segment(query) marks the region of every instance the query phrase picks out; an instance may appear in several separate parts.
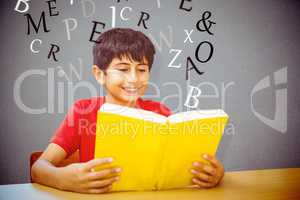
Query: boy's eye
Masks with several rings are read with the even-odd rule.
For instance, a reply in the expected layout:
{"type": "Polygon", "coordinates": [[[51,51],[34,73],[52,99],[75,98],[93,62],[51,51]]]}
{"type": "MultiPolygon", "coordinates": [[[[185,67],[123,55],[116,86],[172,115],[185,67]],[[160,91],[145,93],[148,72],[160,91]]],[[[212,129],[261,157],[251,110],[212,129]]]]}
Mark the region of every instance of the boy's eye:
{"type": "Polygon", "coordinates": [[[124,68],[120,68],[117,70],[124,72],[128,71],[128,69],[124,68]]]}
{"type": "Polygon", "coordinates": [[[144,69],[139,69],[140,72],[146,72],[146,70],[144,69]]]}

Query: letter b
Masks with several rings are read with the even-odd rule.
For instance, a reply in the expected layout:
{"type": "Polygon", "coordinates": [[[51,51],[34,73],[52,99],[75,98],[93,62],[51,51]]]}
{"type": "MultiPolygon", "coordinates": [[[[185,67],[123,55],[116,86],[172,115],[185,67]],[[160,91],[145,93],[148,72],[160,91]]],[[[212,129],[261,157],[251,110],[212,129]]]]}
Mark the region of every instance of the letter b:
{"type": "Polygon", "coordinates": [[[24,13],[28,11],[29,9],[29,4],[27,3],[31,0],[18,0],[14,10],[20,13],[24,13]],[[22,11],[20,8],[20,7],[21,1],[25,7],[24,7],[22,11]]]}
{"type": "Polygon", "coordinates": [[[197,108],[198,104],[199,104],[199,100],[196,98],[199,97],[201,94],[201,90],[199,88],[189,85],[189,90],[186,101],[184,105],[189,108],[197,108]],[[192,98],[194,100],[194,104],[192,105],[189,104],[189,103],[192,98]],[[194,92],[195,91],[198,93],[194,94],[194,92]]]}

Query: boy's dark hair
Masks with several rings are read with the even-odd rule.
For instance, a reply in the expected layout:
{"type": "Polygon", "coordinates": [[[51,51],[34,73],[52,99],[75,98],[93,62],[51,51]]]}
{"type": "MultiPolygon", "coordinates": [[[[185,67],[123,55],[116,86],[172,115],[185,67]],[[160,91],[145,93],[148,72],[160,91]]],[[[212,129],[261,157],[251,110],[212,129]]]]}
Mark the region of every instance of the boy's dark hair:
{"type": "Polygon", "coordinates": [[[116,57],[120,59],[125,56],[136,61],[141,62],[145,59],[148,61],[149,69],[151,69],[155,52],[154,46],[148,37],[141,32],[137,31],[127,28],[115,28],[107,31],[101,34],[98,38],[93,48],[93,63],[103,70],[107,69],[112,60],[116,57]]]}

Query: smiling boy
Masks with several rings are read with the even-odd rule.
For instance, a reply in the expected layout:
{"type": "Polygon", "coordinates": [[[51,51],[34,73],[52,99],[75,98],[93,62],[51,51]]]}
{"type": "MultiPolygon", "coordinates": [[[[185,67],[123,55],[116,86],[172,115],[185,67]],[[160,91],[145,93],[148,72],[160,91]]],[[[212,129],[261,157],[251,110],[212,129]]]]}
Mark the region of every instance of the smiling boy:
{"type": "MultiPolygon", "coordinates": [[[[158,113],[167,116],[171,114],[170,110],[164,105],[158,102],[141,99],[147,89],[151,69],[155,52],[154,46],[147,36],[139,31],[135,31],[131,29],[119,28],[115,28],[101,34],[93,48],[94,64],[92,67],[92,72],[98,83],[102,85],[106,91],[106,95],[102,97],[96,97],[88,99],[83,99],[74,103],[52,138],[48,146],[40,157],[33,165],[31,169],[32,180],[38,183],[65,190],[83,193],[103,193],[108,192],[111,188],[113,183],[118,180],[122,172],[122,168],[112,168],[99,171],[93,171],[94,167],[108,163],[113,162],[112,158],[106,158],[94,159],[95,137],[95,130],[87,127],[92,127],[96,122],[97,112],[104,102],[143,109],[158,113]],[[60,163],[77,151],[79,149],[79,157],[78,162],[62,167],[58,167],[60,163]]],[[[191,173],[195,175],[192,180],[196,188],[208,188],[216,186],[221,180],[224,174],[224,170],[223,166],[214,156],[204,155],[203,158],[210,162],[211,166],[201,162],[194,162],[192,168],[191,173]]]]}

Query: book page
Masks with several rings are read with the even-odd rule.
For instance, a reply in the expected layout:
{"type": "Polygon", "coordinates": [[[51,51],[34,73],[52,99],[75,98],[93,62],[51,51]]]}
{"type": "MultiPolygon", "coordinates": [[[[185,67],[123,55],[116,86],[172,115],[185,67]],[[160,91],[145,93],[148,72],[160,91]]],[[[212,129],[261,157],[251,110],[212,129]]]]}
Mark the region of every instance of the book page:
{"type": "Polygon", "coordinates": [[[141,119],[142,120],[154,122],[159,123],[166,123],[167,121],[167,117],[164,116],[157,113],[146,110],[134,108],[123,106],[118,105],[114,104],[106,103],[104,104],[103,104],[99,110],[99,111],[103,112],[116,114],[133,118],[141,119]]]}
{"type": "Polygon", "coordinates": [[[223,110],[219,109],[214,109],[216,110],[197,110],[182,112],[174,114],[168,117],[168,121],[171,123],[177,123],[181,122],[194,120],[199,119],[211,118],[220,117],[228,117],[228,116],[223,110]]]}

